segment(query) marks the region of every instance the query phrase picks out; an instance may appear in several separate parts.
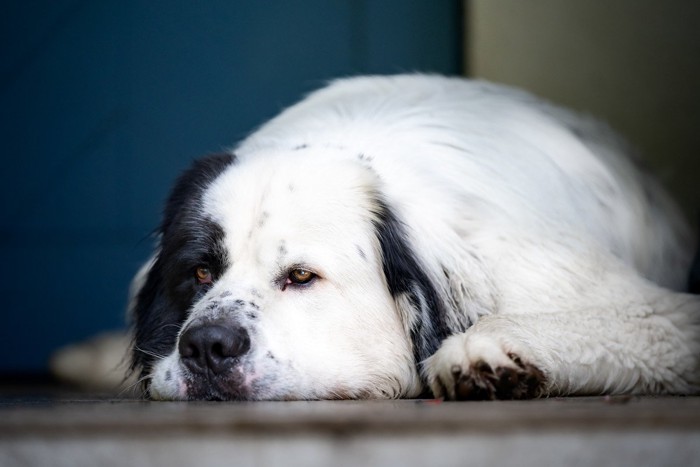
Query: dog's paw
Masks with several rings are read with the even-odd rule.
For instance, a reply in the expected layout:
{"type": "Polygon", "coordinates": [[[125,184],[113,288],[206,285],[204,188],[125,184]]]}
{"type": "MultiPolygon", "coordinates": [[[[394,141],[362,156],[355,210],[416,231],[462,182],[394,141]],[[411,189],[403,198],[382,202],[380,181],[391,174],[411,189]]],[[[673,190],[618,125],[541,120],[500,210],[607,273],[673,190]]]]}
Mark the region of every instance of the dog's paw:
{"type": "Polygon", "coordinates": [[[453,336],[445,340],[440,349],[426,362],[424,367],[428,382],[435,397],[441,397],[450,400],[528,399],[542,395],[545,382],[545,375],[539,368],[524,360],[516,353],[491,336],[482,336],[477,333],[466,333],[453,336]]]}

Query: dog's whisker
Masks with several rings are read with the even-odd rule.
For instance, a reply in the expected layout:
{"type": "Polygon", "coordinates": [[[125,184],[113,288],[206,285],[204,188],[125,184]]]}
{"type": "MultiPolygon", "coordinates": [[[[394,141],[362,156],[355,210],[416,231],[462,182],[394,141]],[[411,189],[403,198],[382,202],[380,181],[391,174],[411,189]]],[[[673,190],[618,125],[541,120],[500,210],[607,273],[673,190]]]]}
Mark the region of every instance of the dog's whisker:
{"type": "Polygon", "coordinates": [[[144,354],[155,358],[161,360],[165,358],[167,357],[164,355],[159,354],[155,352],[143,349],[137,346],[132,347],[137,351],[144,354]]]}
{"type": "MultiPolygon", "coordinates": [[[[131,393],[134,389],[138,387],[142,387],[143,382],[149,379],[148,374],[139,378],[135,381],[131,383],[126,385],[122,384],[122,389],[117,393],[116,397],[119,398],[126,394],[131,393]]],[[[145,390],[141,388],[139,398],[143,398],[145,394],[145,390]]]]}

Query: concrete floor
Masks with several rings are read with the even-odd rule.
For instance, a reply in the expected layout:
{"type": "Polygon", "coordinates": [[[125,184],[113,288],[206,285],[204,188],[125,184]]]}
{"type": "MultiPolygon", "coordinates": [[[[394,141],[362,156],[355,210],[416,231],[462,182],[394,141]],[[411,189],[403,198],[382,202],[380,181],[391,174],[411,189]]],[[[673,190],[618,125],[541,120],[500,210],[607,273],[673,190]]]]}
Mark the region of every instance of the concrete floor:
{"type": "Polygon", "coordinates": [[[0,396],[0,466],[217,466],[221,465],[252,466],[282,465],[287,466],[409,466],[416,465],[439,466],[487,465],[502,466],[700,466],[700,398],[609,398],[603,397],[491,402],[389,401],[343,401],[227,403],[163,403],[123,399],[117,400],[81,393],[41,393],[17,390],[0,396]]]}

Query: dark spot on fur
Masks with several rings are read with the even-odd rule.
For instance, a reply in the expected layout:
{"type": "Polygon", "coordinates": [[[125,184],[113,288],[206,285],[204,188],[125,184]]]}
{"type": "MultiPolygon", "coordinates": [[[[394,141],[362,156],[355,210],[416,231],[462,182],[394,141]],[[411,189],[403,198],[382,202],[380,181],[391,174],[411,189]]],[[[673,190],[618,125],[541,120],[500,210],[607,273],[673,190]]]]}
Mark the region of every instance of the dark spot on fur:
{"type": "Polygon", "coordinates": [[[356,248],[359,255],[363,260],[366,260],[366,255],[363,249],[358,245],[356,245],[356,248]]]}
{"type": "Polygon", "coordinates": [[[165,374],[165,381],[171,381],[172,377],[171,371],[169,370],[167,370],[165,374]]]}
{"type": "Polygon", "coordinates": [[[449,148],[450,149],[469,154],[470,154],[474,153],[471,150],[458,145],[453,144],[453,143],[442,141],[431,141],[428,143],[435,145],[449,148]]]}
{"type": "Polygon", "coordinates": [[[258,305],[254,302],[253,301],[249,301],[248,304],[250,307],[256,310],[259,310],[259,305],[258,305]]]}
{"type": "Polygon", "coordinates": [[[276,360],[276,357],[269,351],[268,351],[265,356],[267,358],[272,360],[276,360]]]}
{"type": "Polygon", "coordinates": [[[257,224],[259,228],[263,227],[269,218],[269,212],[265,211],[263,211],[259,219],[257,224]]]}
{"type": "Polygon", "coordinates": [[[293,150],[298,151],[296,150],[301,150],[306,148],[309,146],[306,144],[302,144],[294,147],[293,150]]]}
{"type": "Polygon", "coordinates": [[[441,265],[441,269],[448,283],[451,279],[451,274],[449,270],[443,265],[441,265]]]}
{"type": "Polygon", "coordinates": [[[252,296],[253,296],[257,298],[262,298],[262,296],[260,292],[257,289],[253,288],[250,292],[252,296]]]}
{"type": "Polygon", "coordinates": [[[247,310],[245,313],[245,314],[248,319],[255,320],[258,318],[257,313],[251,310],[247,310]]]}
{"type": "Polygon", "coordinates": [[[229,291],[225,291],[220,294],[220,298],[226,298],[232,295],[233,294],[229,291]]]}
{"type": "Polygon", "coordinates": [[[281,257],[287,255],[288,251],[286,247],[286,243],[283,241],[281,241],[278,247],[278,251],[281,257]]]}

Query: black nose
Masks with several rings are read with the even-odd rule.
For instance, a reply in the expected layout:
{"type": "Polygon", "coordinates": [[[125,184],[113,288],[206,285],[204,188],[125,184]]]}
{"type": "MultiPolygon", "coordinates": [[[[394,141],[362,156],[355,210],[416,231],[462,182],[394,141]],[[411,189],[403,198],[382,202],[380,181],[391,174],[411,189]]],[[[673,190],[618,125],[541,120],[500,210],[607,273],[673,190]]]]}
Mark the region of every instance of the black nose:
{"type": "Polygon", "coordinates": [[[191,371],[195,373],[205,373],[209,370],[218,375],[230,370],[238,357],[246,353],[250,348],[250,339],[247,330],[239,326],[228,323],[224,325],[217,323],[196,325],[189,327],[180,337],[178,350],[183,364],[191,371]]]}

